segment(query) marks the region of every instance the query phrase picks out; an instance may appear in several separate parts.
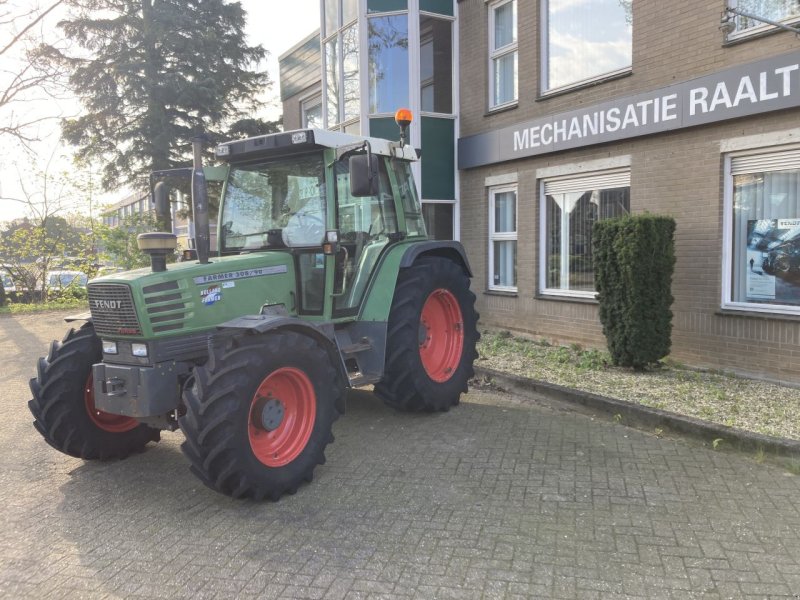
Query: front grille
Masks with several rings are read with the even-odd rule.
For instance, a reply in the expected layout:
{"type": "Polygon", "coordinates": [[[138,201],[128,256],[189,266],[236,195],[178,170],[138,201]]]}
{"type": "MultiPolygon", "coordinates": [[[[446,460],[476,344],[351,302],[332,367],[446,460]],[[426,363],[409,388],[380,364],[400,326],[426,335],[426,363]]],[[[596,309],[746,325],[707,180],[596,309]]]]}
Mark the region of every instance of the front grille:
{"type": "Polygon", "coordinates": [[[89,303],[95,330],[99,335],[141,335],[141,328],[135,310],[130,287],[124,284],[97,283],[88,285],[89,303]]]}
{"type": "Polygon", "coordinates": [[[143,291],[145,298],[146,309],[154,333],[161,333],[183,329],[185,324],[188,295],[184,296],[177,281],[171,281],[144,287],[143,291]]]}

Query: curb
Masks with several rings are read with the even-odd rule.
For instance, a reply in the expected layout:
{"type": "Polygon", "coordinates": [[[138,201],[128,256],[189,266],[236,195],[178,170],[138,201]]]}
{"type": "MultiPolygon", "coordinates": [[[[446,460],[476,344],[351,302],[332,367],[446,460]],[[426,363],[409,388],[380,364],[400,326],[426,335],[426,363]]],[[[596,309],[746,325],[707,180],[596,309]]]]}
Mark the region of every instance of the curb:
{"type": "Polygon", "coordinates": [[[476,375],[499,385],[503,389],[527,396],[538,394],[563,402],[580,405],[593,410],[611,415],[621,415],[626,425],[635,425],[651,428],[660,428],[687,435],[706,442],[717,439],[721,439],[740,450],[751,451],[761,450],[780,456],[800,457],[800,441],[775,437],[726,426],[679,414],[541,381],[516,376],[486,368],[475,367],[476,375]]]}

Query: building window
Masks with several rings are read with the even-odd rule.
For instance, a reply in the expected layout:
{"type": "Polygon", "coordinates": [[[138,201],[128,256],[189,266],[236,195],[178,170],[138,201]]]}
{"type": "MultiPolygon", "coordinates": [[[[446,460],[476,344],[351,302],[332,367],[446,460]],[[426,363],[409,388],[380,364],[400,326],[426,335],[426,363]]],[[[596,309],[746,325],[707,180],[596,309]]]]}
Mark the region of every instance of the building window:
{"type": "Polygon", "coordinates": [[[429,238],[439,240],[454,240],[454,210],[455,204],[452,202],[438,202],[422,201],[422,209],[425,225],[429,238]]]}
{"type": "Polygon", "coordinates": [[[518,87],[517,15],[517,0],[505,0],[489,5],[489,52],[490,108],[500,107],[517,101],[518,87]]]}
{"type": "Polygon", "coordinates": [[[315,95],[306,99],[301,102],[301,123],[303,128],[323,128],[322,111],[322,99],[320,94],[315,95]]]}
{"type": "MultiPolygon", "coordinates": [[[[775,22],[783,22],[790,23],[800,21],[800,0],[727,0],[728,7],[738,9],[743,12],[775,22]]],[[[733,18],[735,28],[729,37],[736,37],[740,34],[750,34],[767,30],[774,26],[756,19],[739,15],[733,18]]]]}
{"type": "Polygon", "coordinates": [[[343,130],[347,127],[352,128],[353,121],[359,117],[360,91],[359,87],[358,28],[356,20],[357,14],[357,0],[324,0],[324,36],[323,40],[325,72],[325,100],[327,129],[343,130]]]}
{"type": "Polygon", "coordinates": [[[369,114],[387,113],[392,115],[397,108],[409,105],[408,34],[408,16],[404,14],[368,18],[369,40],[368,44],[369,84],[369,114]]]}
{"type": "Polygon", "coordinates": [[[591,2],[576,2],[572,0],[544,0],[542,4],[542,20],[544,24],[542,56],[542,89],[547,91],[583,83],[590,80],[615,74],[630,69],[632,61],[632,0],[595,0],[591,2]]]}
{"type": "Polygon", "coordinates": [[[489,278],[488,286],[490,290],[517,291],[516,261],[517,249],[517,186],[497,186],[489,189],[489,278]]]}
{"type": "Polygon", "coordinates": [[[453,66],[452,22],[448,20],[422,15],[420,19],[420,85],[421,111],[428,112],[451,114],[453,110],[452,94],[453,66]]]}
{"type": "Polygon", "coordinates": [[[800,314],[800,146],[778,151],[740,154],[727,157],[728,174],[725,188],[726,232],[725,272],[729,274],[723,305],[732,308],[794,314],[800,314]]]}
{"type": "Polygon", "coordinates": [[[592,259],[592,228],[595,221],[626,215],[630,213],[630,173],[627,169],[548,179],[542,182],[543,209],[541,213],[541,244],[540,289],[542,294],[563,295],[594,298],[595,286],[592,259]]]}

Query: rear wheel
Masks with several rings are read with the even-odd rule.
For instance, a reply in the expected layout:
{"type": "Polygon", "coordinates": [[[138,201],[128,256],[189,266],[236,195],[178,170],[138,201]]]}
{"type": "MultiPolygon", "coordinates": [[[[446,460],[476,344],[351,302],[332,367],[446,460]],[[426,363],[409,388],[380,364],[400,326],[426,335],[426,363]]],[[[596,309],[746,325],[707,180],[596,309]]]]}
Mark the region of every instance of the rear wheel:
{"type": "Polygon", "coordinates": [[[400,410],[421,411],[443,411],[458,403],[461,393],[467,391],[469,379],[474,375],[473,362],[477,355],[475,348],[479,336],[476,326],[478,315],[474,309],[475,296],[469,289],[469,278],[459,265],[445,258],[432,257],[420,259],[411,267],[400,272],[394,296],[388,326],[386,366],[383,379],[375,386],[375,393],[389,405],[400,410]]]}
{"type": "Polygon", "coordinates": [[[224,350],[214,354],[204,366],[195,369],[192,383],[184,393],[186,413],[178,420],[187,440],[181,447],[191,463],[191,469],[208,487],[230,496],[277,499],[285,493],[294,493],[302,482],[311,480],[316,466],[325,462],[324,450],[333,439],[331,428],[338,415],[336,405],[344,390],[326,352],[313,338],[292,331],[279,331],[260,335],[246,335],[231,339],[224,350]]]}
{"type": "Polygon", "coordinates": [[[106,413],[97,409],[94,402],[92,364],[102,361],[101,344],[90,323],[77,330],[71,329],[61,342],[52,342],[48,357],[39,359],[37,377],[30,380],[30,386],[33,396],[28,405],[35,419],[33,424],[49,444],[58,450],[72,456],[85,459],[107,459],[124,458],[133,453],[142,451],[149,441],[159,442],[161,432],[141,424],[133,418],[106,413]]]}

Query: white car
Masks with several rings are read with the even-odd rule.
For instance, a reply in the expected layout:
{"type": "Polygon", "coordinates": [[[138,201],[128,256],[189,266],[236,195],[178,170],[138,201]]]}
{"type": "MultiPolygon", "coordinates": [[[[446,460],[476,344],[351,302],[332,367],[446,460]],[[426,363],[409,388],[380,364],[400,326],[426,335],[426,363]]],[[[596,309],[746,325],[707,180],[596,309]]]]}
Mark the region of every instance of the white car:
{"type": "Polygon", "coordinates": [[[10,276],[7,272],[3,271],[4,272],[0,272],[0,277],[2,277],[2,281],[4,290],[6,294],[12,294],[16,292],[16,286],[14,282],[10,276]]]}
{"type": "Polygon", "coordinates": [[[47,287],[51,290],[58,290],[65,289],[71,286],[82,288],[86,288],[88,280],[87,275],[79,271],[62,270],[60,271],[49,271],[47,274],[47,287]]]}

